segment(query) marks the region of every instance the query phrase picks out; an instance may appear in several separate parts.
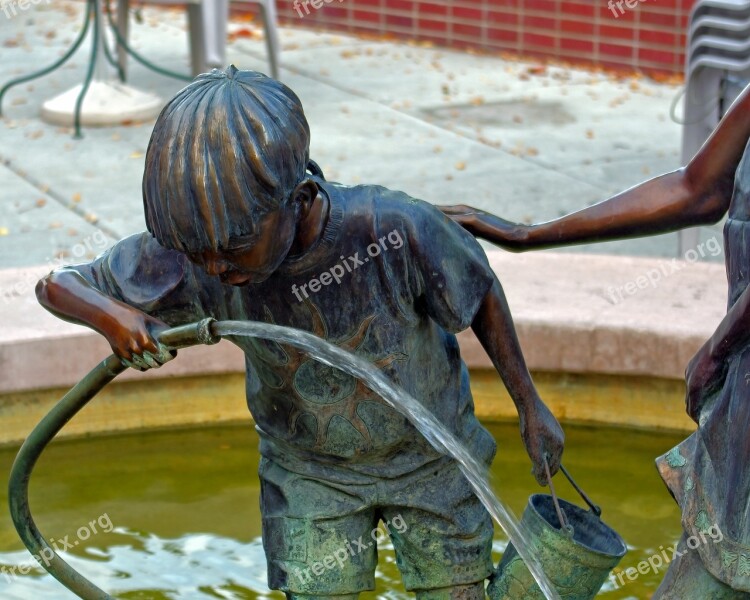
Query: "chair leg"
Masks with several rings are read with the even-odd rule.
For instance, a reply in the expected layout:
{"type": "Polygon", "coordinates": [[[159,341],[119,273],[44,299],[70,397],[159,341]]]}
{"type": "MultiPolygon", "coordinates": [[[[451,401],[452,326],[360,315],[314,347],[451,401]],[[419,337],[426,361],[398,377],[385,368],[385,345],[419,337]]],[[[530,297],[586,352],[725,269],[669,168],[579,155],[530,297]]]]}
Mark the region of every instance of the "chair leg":
{"type": "Polygon", "coordinates": [[[204,24],[203,22],[202,5],[193,3],[188,3],[187,7],[188,17],[188,26],[191,62],[191,70],[194,77],[206,71],[205,56],[204,24]]]}
{"type": "MultiPolygon", "coordinates": [[[[123,40],[128,41],[129,37],[129,0],[117,0],[117,24],[118,30],[123,40]]],[[[117,43],[117,61],[123,76],[123,81],[126,81],[128,72],[127,69],[128,55],[126,49],[121,45],[117,43]]]]}
{"type": "Polygon", "coordinates": [[[205,32],[205,62],[209,68],[222,68],[226,67],[226,50],[228,31],[229,9],[229,0],[203,0],[202,6],[205,8],[203,13],[205,32]]]}
{"type": "Polygon", "coordinates": [[[271,75],[274,79],[279,79],[279,68],[280,44],[277,26],[277,22],[275,0],[264,0],[260,5],[261,13],[264,24],[267,50],[270,67],[271,75]]]}

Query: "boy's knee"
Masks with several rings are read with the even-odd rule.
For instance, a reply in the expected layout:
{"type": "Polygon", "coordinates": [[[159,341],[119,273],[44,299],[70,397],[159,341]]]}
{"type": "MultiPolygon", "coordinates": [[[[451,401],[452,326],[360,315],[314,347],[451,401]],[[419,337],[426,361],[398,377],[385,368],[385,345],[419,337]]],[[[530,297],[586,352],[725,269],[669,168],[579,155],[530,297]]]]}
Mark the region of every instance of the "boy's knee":
{"type": "Polygon", "coordinates": [[[416,596],[417,600],[485,600],[485,594],[484,581],[472,584],[455,586],[430,590],[416,590],[416,596]]]}
{"type": "Polygon", "coordinates": [[[333,595],[312,595],[306,594],[286,593],[287,600],[357,600],[359,594],[333,595]]]}

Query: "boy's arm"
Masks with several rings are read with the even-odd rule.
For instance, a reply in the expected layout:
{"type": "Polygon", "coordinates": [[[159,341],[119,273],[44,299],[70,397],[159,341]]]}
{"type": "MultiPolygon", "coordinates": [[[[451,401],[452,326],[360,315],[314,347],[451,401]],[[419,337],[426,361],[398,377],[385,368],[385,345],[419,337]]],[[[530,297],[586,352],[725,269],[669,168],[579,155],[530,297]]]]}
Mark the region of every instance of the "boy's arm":
{"type": "Polygon", "coordinates": [[[200,285],[212,285],[201,280],[185,256],[163,248],[147,232],[124,239],[90,263],[57,269],[42,279],[37,286],[37,297],[43,306],[58,317],[92,328],[107,339],[115,353],[131,366],[140,370],[159,366],[173,357],[155,339],[157,333],[171,325],[180,324],[203,317],[200,285]]]}
{"type": "Polygon", "coordinates": [[[521,349],[507,302],[499,281],[495,278],[492,286],[484,298],[472,323],[472,329],[487,353],[501,377],[518,411],[522,438],[533,464],[533,475],[542,486],[547,484],[543,459],[547,459],[552,475],[559,467],[563,450],[564,434],[558,422],[540,398],[529,373],[521,349]]]}
{"type": "Polygon", "coordinates": [[[74,268],[61,268],[47,275],[38,282],[36,292],[39,302],[54,315],[62,319],[91,328],[105,337],[116,355],[125,360],[128,365],[141,370],[151,367],[157,367],[171,359],[174,355],[164,351],[154,337],[168,325],[140,311],[101,292],[92,285],[74,268]]]}
{"type": "Polygon", "coordinates": [[[750,86],[748,86],[732,106],[707,141],[685,168],[652,179],[595,205],[546,223],[529,226],[515,224],[467,206],[440,207],[444,212],[475,235],[512,250],[538,249],[575,244],[604,241],[664,233],[699,225],[717,223],[728,210],[732,195],[734,176],[750,136],[750,86]]]}

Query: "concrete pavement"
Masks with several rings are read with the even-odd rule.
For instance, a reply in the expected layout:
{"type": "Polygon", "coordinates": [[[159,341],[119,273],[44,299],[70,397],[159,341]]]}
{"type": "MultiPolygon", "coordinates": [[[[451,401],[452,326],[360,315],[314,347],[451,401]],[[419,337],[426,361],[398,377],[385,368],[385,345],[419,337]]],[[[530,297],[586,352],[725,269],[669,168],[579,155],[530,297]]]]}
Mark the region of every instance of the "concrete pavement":
{"type": "MultiPolygon", "coordinates": [[[[680,127],[669,118],[669,107],[679,88],[638,79],[617,80],[605,74],[523,63],[426,47],[373,41],[288,28],[282,30],[282,78],[302,98],[312,130],[312,154],[331,179],[346,183],[375,182],[436,203],[471,203],[515,221],[544,221],[599,201],[650,176],[679,167],[680,127]]],[[[42,101],[82,81],[89,51],[86,43],[67,66],[57,72],[8,92],[0,125],[0,268],[47,264],[60,254],[67,260],[86,259],[102,249],[98,246],[76,257],[77,246],[99,230],[112,241],[143,228],[140,183],[151,122],[104,129],[87,129],[83,140],[72,139],[70,130],[41,123],[38,114],[42,101]]],[[[38,4],[10,19],[0,16],[0,83],[53,62],[67,47],[80,26],[83,3],[64,1],[38,4]]],[[[132,25],[133,45],[155,63],[182,72],[188,72],[187,38],[182,10],[146,10],[145,23],[132,25]]],[[[228,59],[240,68],[267,70],[262,35],[251,22],[233,23],[228,59]]],[[[674,257],[677,248],[674,234],[635,242],[618,242],[575,251],[674,257]]],[[[131,63],[131,84],[169,99],[184,83],[158,75],[131,63]]],[[[717,233],[707,228],[704,238],[717,233]]]]}

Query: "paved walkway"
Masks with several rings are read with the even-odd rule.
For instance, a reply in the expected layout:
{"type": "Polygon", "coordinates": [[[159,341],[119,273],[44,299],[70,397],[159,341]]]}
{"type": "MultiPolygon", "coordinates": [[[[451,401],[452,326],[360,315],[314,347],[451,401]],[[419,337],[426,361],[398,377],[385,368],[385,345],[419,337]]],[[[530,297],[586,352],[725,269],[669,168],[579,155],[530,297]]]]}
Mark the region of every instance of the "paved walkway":
{"type": "MultiPolygon", "coordinates": [[[[464,54],[427,47],[370,41],[297,29],[282,29],[282,78],[302,98],[312,129],[312,154],[330,178],[347,183],[372,182],[399,189],[435,203],[471,203],[513,220],[530,222],[546,220],[599,201],[650,176],[679,167],[680,127],[669,118],[669,107],[679,88],[638,79],[618,81],[607,75],[464,54]]],[[[82,81],[89,48],[86,44],[68,66],[44,78],[12,90],[6,98],[0,132],[0,269],[88,259],[122,236],[144,229],[140,190],[144,154],[153,123],[84,131],[84,140],[73,140],[69,129],[47,125],[38,118],[42,101],[82,81]]],[[[39,3],[9,19],[0,13],[0,83],[53,62],[71,42],[81,22],[81,3],[62,1],[51,4],[39,3]]],[[[188,61],[184,14],[180,11],[146,10],[144,23],[133,25],[133,44],[158,64],[188,72],[188,61]]],[[[252,23],[233,23],[229,59],[240,68],[266,70],[264,43],[252,23]]],[[[632,255],[675,256],[677,246],[675,234],[636,242],[618,242],[579,250],[632,255]]],[[[184,84],[131,65],[131,84],[168,99],[184,84]]],[[[705,229],[704,240],[717,235],[718,229],[705,229]]]]}

